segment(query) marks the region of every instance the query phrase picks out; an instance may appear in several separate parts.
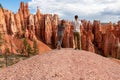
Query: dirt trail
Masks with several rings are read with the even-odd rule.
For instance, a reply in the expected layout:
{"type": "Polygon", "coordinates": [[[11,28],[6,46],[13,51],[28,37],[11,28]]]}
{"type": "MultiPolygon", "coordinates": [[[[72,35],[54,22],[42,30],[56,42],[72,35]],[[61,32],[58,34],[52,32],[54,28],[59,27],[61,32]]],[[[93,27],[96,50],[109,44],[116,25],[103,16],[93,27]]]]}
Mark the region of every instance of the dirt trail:
{"type": "Polygon", "coordinates": [[[14,65],[4,69],[0,70],[0,80],[120,80],[120,64],[117,63],[108,58],[103,57],[94,53],[83,51],[76,50],[70,49],[63,49],[61,50],[55,50],[48,52],[44,54],[35,56],[27,60],[23,61],[20,62],[14,65]]]}

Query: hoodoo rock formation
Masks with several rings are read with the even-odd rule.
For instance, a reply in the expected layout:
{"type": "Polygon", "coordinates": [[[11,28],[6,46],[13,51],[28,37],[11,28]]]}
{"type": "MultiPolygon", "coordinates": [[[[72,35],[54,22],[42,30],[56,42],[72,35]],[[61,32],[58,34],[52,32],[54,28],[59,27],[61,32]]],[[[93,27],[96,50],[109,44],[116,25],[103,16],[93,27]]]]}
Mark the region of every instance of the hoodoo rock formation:
{"type": "MultiPolygon", "coordinates": [[[[51,50],[48,46],[41,41],[39,40],[38,36],[42,34],[38,33],[40,32],[40,29],[38,27],[42,26],[45,27],[37,22],[40,22],[42,21],[40,21],[41,17],[42,14],[38,11],[37,11],[36,15],[34,15],[30,14],[30,12],[28,8],[28,3],[24,4],[24,2],[21,2],[20,7],[17,13],[15,14],[12,12],[8,10],[0,8],[0,27],[1,39],[0,41],[2,45],[1,46],[2,53],[5,53],[5,50],[8,49],[12,53],[18,53],[16,54],[21,53],[21,54],[23,53],[24,45],[24,39],[26,39],[30,46],[33,47],[34,41],[38,42],[37,43],[37,46],[39,53],[46,51],[51,50]],[[37,17],[40,20],[38,21],[37,21],[37,17]],[[43,48],[45,49],[42,49],[43,48]]],[[[44,31],[43,29],[42,31],[44,31]]],[[[43,22],[44,24],[44,21],[43,22]]]]}
{"type": "Polygon", "coordinates": [[[99,55],[95,54],[91,52],[69,49],[64,49],[60,50],[56,50],[50,51],[41,55],[38,55],[26,60],[21,61],[18,63],[7,68],[2,68],[4,69],[0,70],[0,79],[3,80],[120,80],[120,61],[114,60],[109,59],[111,58],[106,58],[99,55]]]}
{"type": "MultiPolygon", "coordinates": [[[[2,36],[7,43],[2,44],[1,48],[4,52],[5,45],[6,46],[10,47],[10,43],[9,43],[11,36],[15,38],[25,38],[32,41],[36,40],[37,42],[41,41],[52,48],[56,48],[57,44],[57,26],[60,21],[59,17],[57,14],[51,15],[53,14],[42,14],[38,8],[36,14],[31,14],[28,8],[28,3],[24,4],[24,2],[21,2],[20,7],[17,13],[15,15],[14,13],[10,11],[5,9],[3,11],[0,7],[0,31],[2,36]],[[4,37],[6,36],[7,38],[4,37]]],[[[81,33],[81,44],[82,49],[104,55],[105,56],[111,56],[115,58],[120,58],[120,21],[118,21],[118,24],[113,24],[112,22],[108,23],[101,23],[100,21],[94,20],[93,23],[89,21],[85,20],[82,20],[81,33]]],[[[66,21],[67,28],[66,26],[65,31],[62,46],[64,48],[72,48],[74,47],[73,34],[73,30],[72,25],[70,21],[66,21]]],[[[13,43],[14,45],[14,42],[13,43]]]]}
{"type": "Polygon", "coordinates": [[[3,34],[7,33],[6,25],[5,18],[4,14],[2,9],[0,7],[0,30],[1,34],[3,34]]]}

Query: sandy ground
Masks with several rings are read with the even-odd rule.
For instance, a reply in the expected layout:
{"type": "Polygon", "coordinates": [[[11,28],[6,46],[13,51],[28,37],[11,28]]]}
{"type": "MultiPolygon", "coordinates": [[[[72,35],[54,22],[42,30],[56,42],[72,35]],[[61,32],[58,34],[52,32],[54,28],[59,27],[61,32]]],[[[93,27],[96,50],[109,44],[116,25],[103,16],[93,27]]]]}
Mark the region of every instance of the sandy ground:
{"type": "Polygon", "coordinates": [[[49,52],[45,53],[41,55],[38,55],[26,60],[20,62],[14,65],[7,68],[5,68],[0,70],[0,80],[120,80],[120,64],[117,62],[111,60],[111,59],[103,57],[94,53],[84,51],[80,50],[67,49],[63,49],[61,50],[53,50],[49,52]]]}

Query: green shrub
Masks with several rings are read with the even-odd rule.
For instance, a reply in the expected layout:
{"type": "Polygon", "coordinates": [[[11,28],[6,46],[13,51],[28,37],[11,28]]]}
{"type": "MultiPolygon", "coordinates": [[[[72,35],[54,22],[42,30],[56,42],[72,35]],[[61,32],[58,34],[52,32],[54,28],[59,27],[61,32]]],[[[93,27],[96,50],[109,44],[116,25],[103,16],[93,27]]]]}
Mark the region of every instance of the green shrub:
{"type": "Polygon", "coordinates": [[[33,54],[33,51],[30,45],[31,44],[28,44],[27,49],[28,56],[30,56],[30,54],[33,54]]]}
{"type": "Polygon", "coordinates": [[[33,43],[33,48],[34,54],[38,54],[38,49],[36,40],[34,40],[33,43]]]}

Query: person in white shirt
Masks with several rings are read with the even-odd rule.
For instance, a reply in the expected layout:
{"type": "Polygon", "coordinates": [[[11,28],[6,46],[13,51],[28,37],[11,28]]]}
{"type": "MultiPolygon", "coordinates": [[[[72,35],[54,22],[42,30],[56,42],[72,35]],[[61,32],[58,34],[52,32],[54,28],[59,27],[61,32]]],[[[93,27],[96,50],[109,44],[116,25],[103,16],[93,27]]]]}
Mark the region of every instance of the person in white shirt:
{"type": "Polygon", "coordinates": [[[75,45],[75,49],[79,49],[80,51],[81,47],[81,41],[80,28],[81,24],[82,25],[80,20],[78,19],[78,15],[75,15],[75,19],[72,21],[74,33],[74,39],[75,45]]]}

